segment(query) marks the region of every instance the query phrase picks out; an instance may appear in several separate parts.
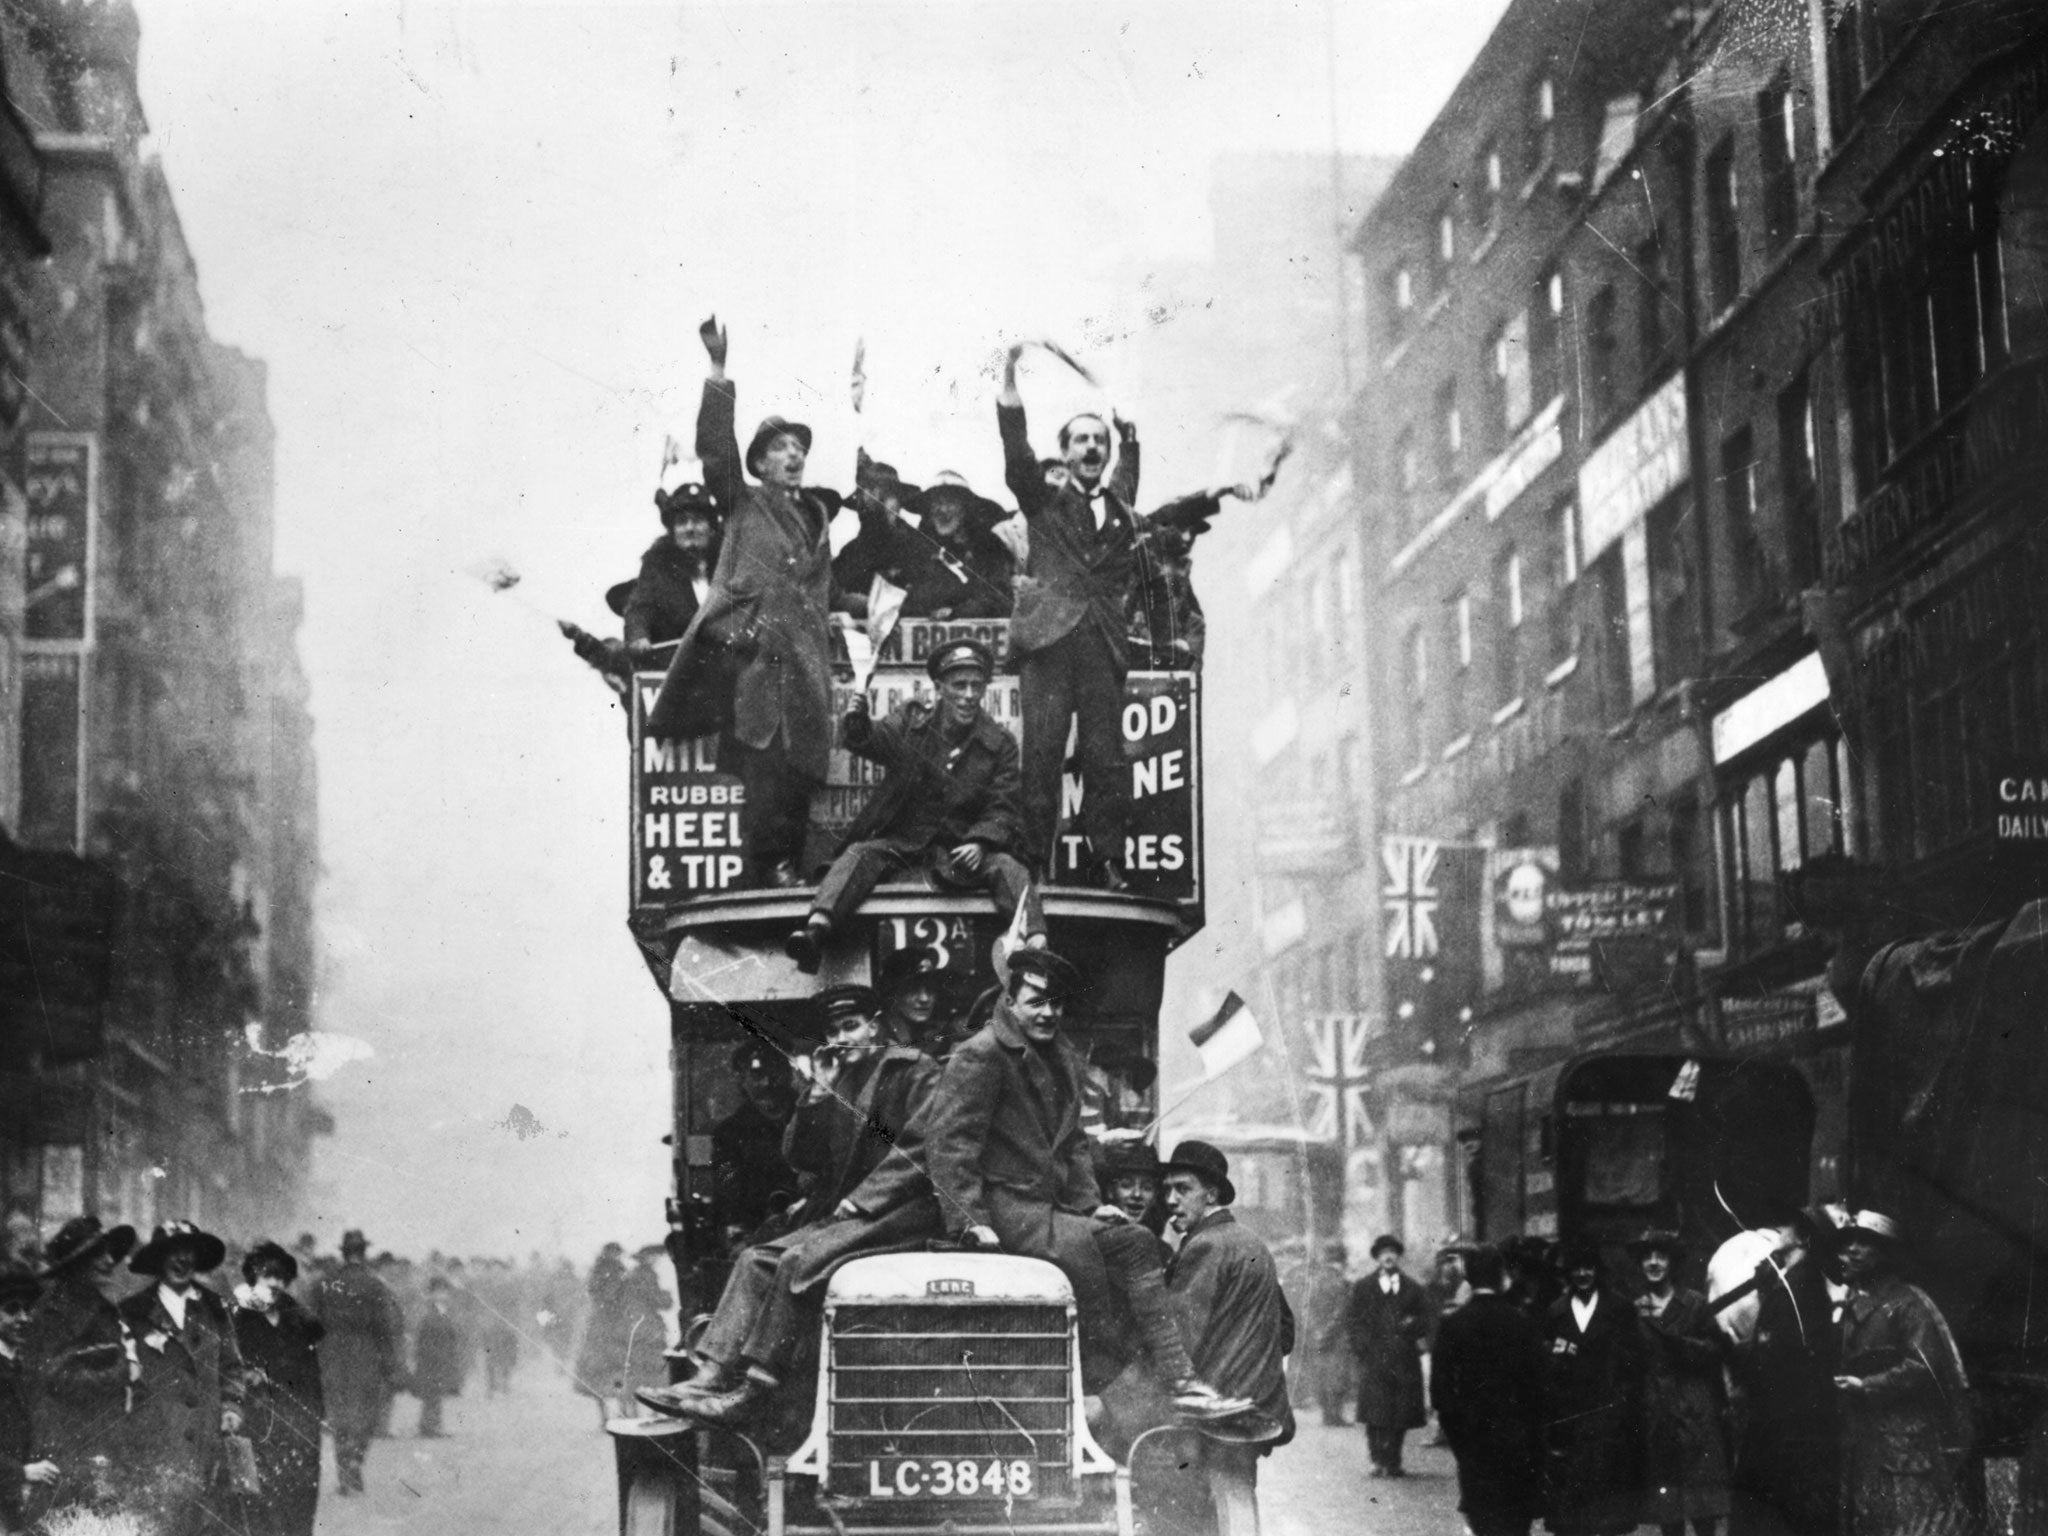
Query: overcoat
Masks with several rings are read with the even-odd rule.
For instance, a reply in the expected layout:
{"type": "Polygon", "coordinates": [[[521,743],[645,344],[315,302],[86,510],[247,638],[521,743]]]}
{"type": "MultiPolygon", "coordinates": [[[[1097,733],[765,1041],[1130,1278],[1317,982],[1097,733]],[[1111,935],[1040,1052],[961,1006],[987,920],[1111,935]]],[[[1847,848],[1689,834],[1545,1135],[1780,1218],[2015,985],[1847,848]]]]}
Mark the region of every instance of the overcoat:
{"type": "Polygon", "coordinates": [[[1852,1290],[1842,1310],[1840,1373],[1863,1380],[1863,1392],[1842,1394],[1844,1521],[1846,1536],[1927,1536],[1970,1528],[1960,1482],[1966,1463],[1970,1424],[1964,1366],[1945,1322],[1925,1291],[1888,1274],[1863,1290],[1852,1290]]]}
{"type": "Polygon", "coordinates": [[[601,1399],[616,1394],[626,1375],[631,1344],[632,1320],[628,1314],[627,1271],[622,1262],[603,1253],[592,1264],[586,1282],[588,1303],[574,1371],[577,1392],[601,1399]]]}
{"type": "Polygon", "coordinates": [[[929,617],[944,608],[951,620],[1006,617],[1012,611],[1014,562],[1008,549],[983,521],[971,519],[962,522],[950,539],[941,535],[929,524],[915,531],[899,525],[896,532],[911,548],[904,572],[909,578],[903,612],[904,617],[929,617]]]}
{"type": "Polygon", "coordinates": [[[626,605],[624,617],[624,638],[628,644],[642,642],[656,645],[679,639],[696,615],[700,603],[692,578],[695,563],[678,548],[666,531],[643,552],[640,571],[626,605]]]}
{"type": "Polygon", "coordinates": [[[37,1456],[32,1409],[34,1394],[27,1361],[0,1355],[0,1532],[11,1533],[26,1530],[24,1467],[37,1456]]]}
{"type": "Polygon", "coordinates": [[[1382,1276],[1377,1271],[1358,1280],[1352,1288],[1347,1328],[1351,1351],[1357,1362],[1359,1423],[1385,1429],[1411,1429],[1423,1426],[1427,1418],[1420,1353],[1433,1328],[1433,1315],[1426,1291],[1408,1275],[1399,1273],[1397,1294],[1389,1297],[1382,1288],[1382,1276]]]}
{"type": "Polygon", "coordinates": [[[1431,1392],[1442,1429],[1457,1463],[1461,1510],[1474,1530],[1527,1524],[1541,1509],[1540,1421],[1542,1412],[1544,1339],[1540,1326],[1510,1300],[1491,1291],[1474,1293],[1461,1308],[1441,1320],[1432,1357],[1431,1392]]]}
{"type": "Polygon", "coordinates": [[[705,383],[697,427],[697,450],[705,471],[705,484],[721,505],[731,509],[703,623],[705,636],[727,644],[737,659],[732,735],[749,748],[766,749],[779,738],[791,768],[814,781],[825,778],[832,739],[830,620],[833,584],[828,530],[832,511],[823,492],[791,491],[745,482],[734,425],[735,392],[730,380],[705,383]]]}
{"type": "Polygon", "coordinates": [[[1272,1450],[1294,1438],[1295,1422],[1287,1390],[1284,1361],[1296,1344],[1295,1316],[1282,1292],[1270,1250],[1225,1208],[1209,1212],[1189,1230],[1165,1272],[1176,1321],[1198,1376],[1226,1396],[1250,1398],[1283,1429],[1280,1437],[1264,1448],[1272,1450]]]}
{"type": "Polygon", "coordinates": [[[809,1186],[793,1224],[801,1227],[828,1217],[895,1146],[914,1113],[924,1105],[939,1075],[939,1065],[921,1051],[892,1045],[841,1076],[832,1094],[800,1104],[786,1129],[782,1148],[785,1161],[800,1174],[808,1176],[809,1186]]]}
{"type": "Polygon", "coordinates": [[[1346,1332],[1351,1286],[1339,1265],[1306,1259],[1291,1270],[1282,1284],[1298,1320],[1298,1340],[1290,1362],[1294,1398],[1301,1405],[1313,1403],[1341,1412],[1341,1403],[1353,1392],[1354,1371],[1346,1332]]]}
{"type": "Polygon", "coordinates": [[[1085,622],[1098,630],[1120,675],[1128,663],[1126,602],[1135,578],[1136,523],[1129,504],[1114,487],[1101,490],[1106,515],[1099,531],[1089,498],[1073,485],[1050,489],[1029,442],[1023,407],[998,404],[998,423],[1005,456],[1006,482],[1016,499],[1029,528],[1029,553],[1011,617],[1008,651],[1013,660],[1050,646],[1085,622]]]}
{"type": "Polygon", "coordinates": [[[326,1408],[338,1436],[365,1440],[376,1426],[387,1385],[401,1374],[404,1324],[397,1300],[366,1263],[349,1261],[321,1281],[312,1294],[311,1309],[326,1330],[320,1352],[326,1408]]]}
{"type": "Polygon", "coordinates": [[[450,1397],[460,1394],[465,1374],[466,1348],[462,1327],[452,1312],[437,1311],[430,1306],[414,1330],[411,1384],[413,1394],[421,1399],[450,1397]]]}
{"type": "Polygon", "coordinates": [[[848,750],[885,768],[884,781],[851,824],[839,849],[873,838],[889,838],[949,849],[972,840],[994,851],[1014,853],[1022,841],[1020,755],[1016,737],[984,713],[957,754],[944,738],[940,710],[912,701],[877,723],[864,711],[850,711],[843,720],[843,740],[848,750]]]}
{"type": "Polygon", "coordinates": [[[1767,1261],[1757,1267],[1759,1309],[1750,1339],[1737,1353],[1735,1376],[1739,1389],[1738,1435],[1734,1463],[1736,1506],[1732,1528],[1739,1536],[1829,1536],[1839,1525],[1839,1425],[1835,1386],[1840,1339],[1831,1318],[1832,1302],[1818,1261],[1810,1258],[1782,1272],[1767,1261]]]}
{"type": "Polygon", "coordinates": [[[227,1304],[205,1285],[195,1285],[189,1294],[182,1328],[173,1321],[155,1283],[121,1303],[118,1310],[133,1342],[139,1373],[133,1383],[133,1405],[120,1434],[116,1475],[128,1505],[156,1521],[167,1534],[190,1530],[222,1458],[221,1421],[224,1406],[241,1407],[245,1393],[243,1366],[227,1304]]]}
{"type": "Polygon", "coordinates": [[[34,1409],[39,1446],[61,1469],[54,1501],[61,1505],[92,1495],[96,1482],[94,1459],[110,1456],[126,1410],[128,1371],[118,1310],[81,1269],[57,1274],[34,1307],[22,1353],[35,1384],[34,1409]]]}
{"type": "Polygon", "coordinates": [[[1646,1345],[1643,1410],[1644,1520],[1660,1524],[1721,1518],[1729,1514],[1729,1471],[1726,1434],[1727,1403],[1723,1382],[1724,1338],[1703,1294],[1681,1287],[1674,1290],[1662,1313],[1640,1312],[1646,1345]]]}
{"type": "Polygon", "coordinates": [[[1129,1343],[1104,1336],[1104,1324],[1115,1313],[1115,1301],[1093,1233],[1092,1213],[1100,1203],[1092,1157],[1080,1120],[1080,1086],[1087,1064],[1064,1037],[1041,1049],[1027,1040],[1000,1002],[990,1023],[954,1049],[922,1114],[914,1119],[905,1140],[905,1156],[886,1158],[850,1198],[863,1212],[884,1213],[905,1206],[930,1189],[944,1233],[955,1237],[977,1224],[994,1229],[1005,1252],[1043,1259],[1058,1265],[1074,1287],[1084,1346],[1084,1371],[1115,1371],[1129,1355],[1129,1343]]]}
{"type": "Polygon", "coordinates": [[[1544,1363],[1544,1478],[1547,1527],[1561,1536],[1604,1536],[1629,1530],[1639,1522],[1641,1459],[1640,1415],[1643,1397],[1644,1337],[1633,1305],[1603,1289],[1586,1329],[1579,1329],[1568,1295],[1554,1303],[1547,1314],[1544,1363]]]}
{"type": "MultiPolygon", "coordinates": [[[[248,1374],[244,1432],[252,1443],[262,1484],[259,1501],[281,1516],[289,1508],[311,1513],[307,1495],[318,1490],[321,1468],[321,1438],[325,1413],[319,1346],[326,1331],[321,1322],[289,1295],[282,1295],[272,1315],[244,1307],[234,1311],[235,1336],[248,1374]]],[[[273,1519],[265,1526],[260,1517],[251,1524],[262,1530],[291,1530],[287,1519],[273,1519]]]]}

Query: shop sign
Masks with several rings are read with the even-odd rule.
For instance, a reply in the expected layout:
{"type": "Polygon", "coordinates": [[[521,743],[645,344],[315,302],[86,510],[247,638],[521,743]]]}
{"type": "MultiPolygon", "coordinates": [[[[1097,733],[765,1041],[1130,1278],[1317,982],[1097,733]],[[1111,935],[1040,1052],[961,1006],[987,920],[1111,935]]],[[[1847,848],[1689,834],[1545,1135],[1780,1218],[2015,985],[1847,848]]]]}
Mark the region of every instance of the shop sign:
{"type": "Polygon", "coordinates": [[[1716,1002],[1722,1048],[1730,1053],[1747,1054],[1783,1049],[1815,1036],[1819,1027],[1815,996],[1811,992],[1770,994],[1758,997],[1722,996],[1716,1002]]]}
{"type": "Polygon", "coordinates": [[[1991,786],[1994,841],[2001,846],[2048,846],[2048,765],[2037,764],[2025,769],[2009,767],[1993,776],[1991,786]]]}
{"type": "Polygon", "coordinates": [[[1579,484],[1584,564],[1592,563],[1633,524],[1687,479],[1689,472],[1685,375],[1677,372],[1587,456],[1580,469],[1579,484]]]}
{"type": "Polygon", "coordinates": [[[1580,986],[1622,990],[1652,978],[1660,971],[1666,952],[1675,938],[1680,890],[1675,883],[1600,881],[1579,889],[1555,889],[1548,898],[1548,915],[1554,937],[1550,954],[1551,976],[1580,986]]]}
{"type": "Polygon", "coordinates": [[[95,437],[88,433],[37,432],[27,437],[24,485],[28,501],[25,583],[24,639],[82,643],[90,638],[97,480],[95,437]]]}

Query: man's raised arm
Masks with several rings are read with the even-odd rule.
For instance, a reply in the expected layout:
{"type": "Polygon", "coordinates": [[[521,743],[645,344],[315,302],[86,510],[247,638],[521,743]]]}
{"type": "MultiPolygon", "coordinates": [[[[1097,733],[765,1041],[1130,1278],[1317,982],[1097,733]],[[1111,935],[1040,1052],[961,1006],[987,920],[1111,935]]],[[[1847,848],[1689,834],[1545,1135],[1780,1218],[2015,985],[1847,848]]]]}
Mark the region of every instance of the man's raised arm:
{"type": "Polygon", "coordinates": [[[1005,481],[1027,520],[1042,510],[1046,499],[1045,477],[1030,446],[1023,402],[1017,386],[1016,369],[1023,345],[1013,343],[1006,349],[1002,370],[1002,383],[998,398],[998,419],[1005,460],[1005,481]]]}
{"type": "Polygon", "coordinates": [[[736,393],[725,372],[728,339],[726,332],[713,315],[701,324],[699,333],[710,361],[696,428],[696,452],[703,468],[705,484],[726,517],[733,515],[743,484],[741,460],[735,425],[736,393]]]}

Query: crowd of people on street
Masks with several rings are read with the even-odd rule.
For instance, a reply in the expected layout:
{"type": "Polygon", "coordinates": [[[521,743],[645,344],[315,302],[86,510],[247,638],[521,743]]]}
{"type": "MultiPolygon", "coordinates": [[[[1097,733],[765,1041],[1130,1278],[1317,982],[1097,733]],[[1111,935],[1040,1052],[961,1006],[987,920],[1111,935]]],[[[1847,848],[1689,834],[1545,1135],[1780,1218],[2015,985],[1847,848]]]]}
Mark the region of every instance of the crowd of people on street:
{"type": "Polygon", "coordinates": [[[1372,1270],[1351,1281],[1341,1241],[1290,1266],[1284,1283],[1301,1320],[1301,1348],[1289,1364],[1292,1395],[1334,1427],[1354,1404],[1373,1478],[1402,1478],[1404,1439],[1434,1418],[1456,1464],[1460,1512],[1471,1536],[1524,1536],[1538,1520],[1557,1536],[1613,1536],[1652,1524],[1668,1536],[1822,1536],[1924,1536],[1981,1529],[1982,1494],[1967,1475],[1971,1432],[1962,1359],[1936,1304],[1902,1272],[1909,1259],[1899,1225],[1879,1211],[1793,1211],[1757,1236],[1764,1256],[1718,1300],[1678,1282],[1688,1254],[1676,1232],[1647,1230],[1628,1245],[1628,1275],[1618,1278],[1594,1241],[1515,1238],[1500,1246],[1448,1243],[1427,1281],[1406,1274],[1401,1240],[1388,1234],[1371,1245],[1372,1270]]]}
{"type": "MultiPolygon", "coordinates": [[[[361,1230],[346,1231],[335,1254],[320,1251],[311,1233],[287,1245],[263,1239],[232,1255],[225,1240],[187,1221],[167,1220],[140,1242],[134,1227],[74,1217],[42,1241],[32,1226],[12,1225],[0,1261],[0,1533],[33,1532],[83,1509],[147,1536],[310,1536],[321,1490],[323,1434],[332,1436],[339,1495],[361,1494],[372,1441],[391,1435],[396,1398],[407,1393],[418,1400],[417,1436],[444,1436],[443,1402],[462,1393],[479,1366],[485,1394],[508,1392],[523,1342],[567,1368],[578,1332],[610,1338],[614,1305],[595,1265],[587,1287],[567,1260],[468,1258],[432,1253],[422,1263],[372,1249],[361,1230]]],[[[581,1359],[608,1373],[614,1398],[624,1379],[607,1342],[586,1337],[581,1359]]],[[[651,1292],[656,1357],[641,1379],[658,1380],[665,1291],[651,1292]]]]}
{"type": "Polygon", "coordinates": [[[1136,427],[1114,414],[1078,414],[1059,428],[1057,456],[1040,457],[1031,444],[1017,373],[1022,344],[1004,353],[997,417],[1012,511],[945,471],[923,488],[861,452],[849,494],[805,483],[813,433],[805,423],[767,416],[740,450],[726,333],[714,318],[700,332],[710,363],[695,434],[702,478],[655,493],[664,532],[645,552],[638,576],[606,594],[623,623],[623,639],[605,641],[564,623],[579,653],[621,690],[635,671],[666,669],[667,679],[647,723],[651,735],[719,738],[718,762],[743,782],[747,876],[755,885],[806,886],[821,872],[804,854],[808,814],[835,743],[886,768],[889,784],[849,834],[793,950],[807,958],[886,873],[913,866],[957,887],[987,889],[1008,915],[1030,878],[1049,879],[1070,722],[1083,781],[1084,876],[1109,889],[1126,889],[1124,832],[1131,797],[1120,723],[1131,669],[1200,669],[1206,626],[1190,580],[1193,545],[1229,495],[1254,500],[1271,481],[1202,492],[1137,512],[1140,452],[1136,427]],[[834,644],[879,650],[898,620],[1007,621],[1004,655],[977,638],[975,654],[931,673],[940,698],[873,721],[857,688],[852,713],[833,719],[834,644]],[[999,662],[1018,673],[1023,747],[979,708],[999,662]],[[832,526],[843,509],[859,530],[834,553],[832,526]],[[979,815],[960,811],[963,797],[981,802],[979,815]]]}

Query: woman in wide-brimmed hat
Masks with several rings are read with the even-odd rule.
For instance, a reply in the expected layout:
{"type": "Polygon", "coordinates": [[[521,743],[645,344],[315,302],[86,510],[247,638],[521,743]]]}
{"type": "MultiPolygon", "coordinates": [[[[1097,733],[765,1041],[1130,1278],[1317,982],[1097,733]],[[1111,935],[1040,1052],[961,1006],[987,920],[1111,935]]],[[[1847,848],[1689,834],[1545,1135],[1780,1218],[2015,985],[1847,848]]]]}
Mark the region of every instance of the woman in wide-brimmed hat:
{"type": "Polygon", "coordinates": [[[1661,1525],[1667,1536],[1679,1536],[1689,1521],[1699,1536],[1705,1536],[1730,1512],[1729,1463],[1724,1427],[1727,1406],[1722,1373],[1724,1338],[1702,1293],[1676,1284],[1675,1271],[1687,1248],[1675,1231],[1652,1229],[1629,1244],[1644,1284],[1636,1303],[1646,1342],[1642,1424],[1644,1455],[1644,1519],[1661,1525]]]}
{"type": "Polygon", "coordinates": [[[106,1291],[117,1264],[132,1251],[137,1236],[132,1226],[103,1227],[98,1216],[82,1215],[66,1222],[46,1246],[41,1277],[47,1285],[33,1312],[24,1351],[40,1383],[36,1412],[38,1438],[61,1471],[52,1502],[53,1509],[94,1500],[105,1494],[112,1439],[124,1412],[129,1370],[122,1346],[120,1315],[106,1291]]]}

